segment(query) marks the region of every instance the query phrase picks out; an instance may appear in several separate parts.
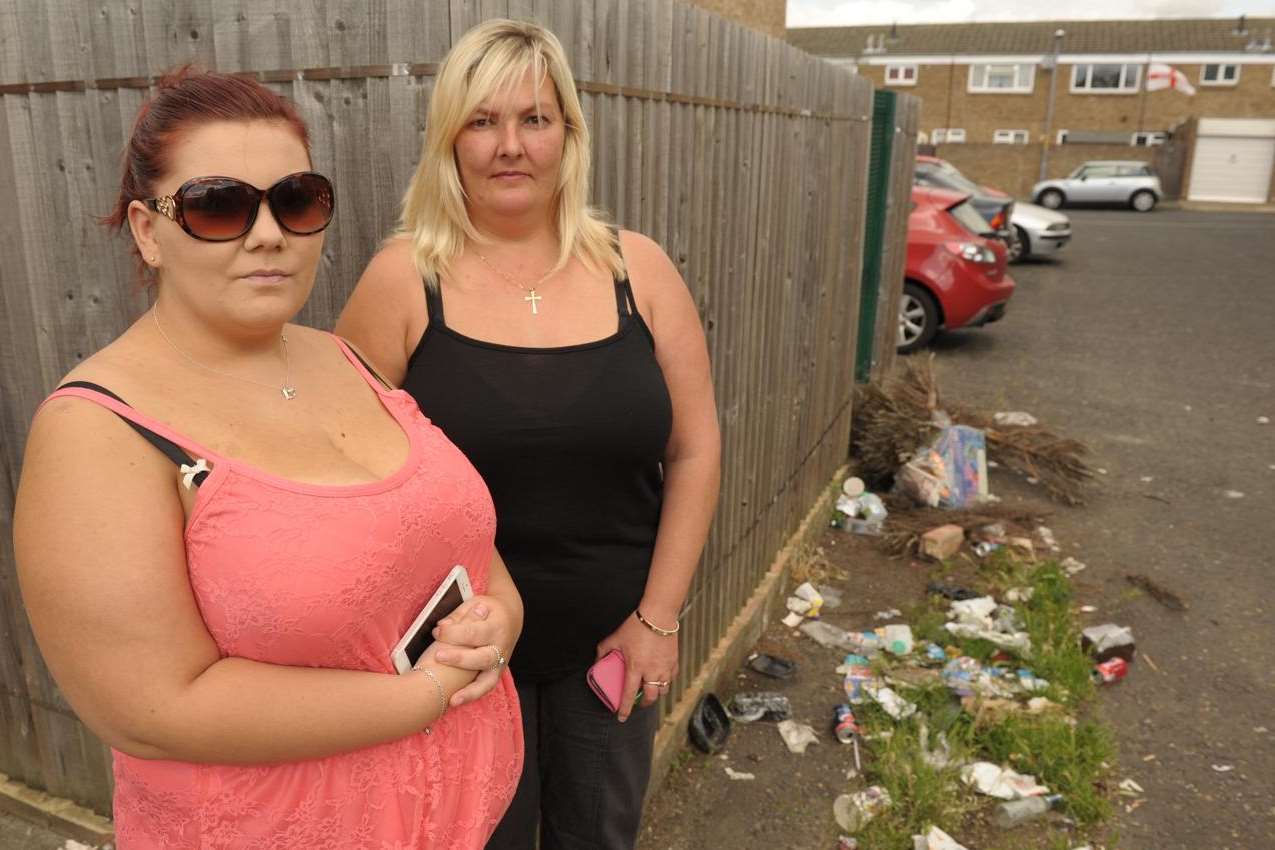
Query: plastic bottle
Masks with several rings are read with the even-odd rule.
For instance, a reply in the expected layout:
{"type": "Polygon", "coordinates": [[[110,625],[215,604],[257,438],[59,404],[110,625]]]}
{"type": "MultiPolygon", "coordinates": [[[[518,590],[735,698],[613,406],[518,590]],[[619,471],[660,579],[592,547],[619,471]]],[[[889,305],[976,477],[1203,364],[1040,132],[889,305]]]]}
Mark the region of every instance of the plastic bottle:
{"type": "Polygon", "coordinates": [[[1059,803],[1062,798],[1060,794],[1025,798],[1003,803],[997,806],[993,819],[994,824],[1001,829],[1009,829],[1041,816],[1059,803]]]}

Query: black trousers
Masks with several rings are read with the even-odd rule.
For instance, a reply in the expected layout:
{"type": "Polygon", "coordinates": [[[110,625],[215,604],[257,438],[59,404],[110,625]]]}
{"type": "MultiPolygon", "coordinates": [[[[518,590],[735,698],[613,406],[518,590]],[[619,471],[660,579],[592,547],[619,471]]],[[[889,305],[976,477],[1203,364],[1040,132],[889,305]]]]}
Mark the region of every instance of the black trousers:
{"type": "Polygon", "coordinates": [[[649,780],[654,737],[658,724],[657,708],[637,708],[621,725],[588,687],[583,670],[556,681],[518,683],[525,743],[525,766],[514,799],[487,846],[487,850],[535,850],[539,836],[539,850],[632,850],[638,833],[644,794],[649,780]]]}

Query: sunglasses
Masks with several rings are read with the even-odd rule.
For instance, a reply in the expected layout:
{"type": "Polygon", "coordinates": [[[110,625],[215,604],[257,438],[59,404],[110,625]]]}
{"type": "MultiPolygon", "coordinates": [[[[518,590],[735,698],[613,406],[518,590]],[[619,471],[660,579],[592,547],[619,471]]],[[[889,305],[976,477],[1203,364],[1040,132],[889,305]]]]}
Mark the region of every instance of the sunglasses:
{"type": "Polygon", "coordinates": [[[174,194],[145,200],[144,204],[178,224],[187,234],[199,240],[217,242],[236,240],[249,232],[253,226],[264,197],[275,220],[285,230],[296,235],[310,235],[325,230],[334,215],[334,188],[327,178],[315,172],[298,172],[284,177],[264,191],[238,179],[216,176],[194,178],[184,183],[174,194]]]}

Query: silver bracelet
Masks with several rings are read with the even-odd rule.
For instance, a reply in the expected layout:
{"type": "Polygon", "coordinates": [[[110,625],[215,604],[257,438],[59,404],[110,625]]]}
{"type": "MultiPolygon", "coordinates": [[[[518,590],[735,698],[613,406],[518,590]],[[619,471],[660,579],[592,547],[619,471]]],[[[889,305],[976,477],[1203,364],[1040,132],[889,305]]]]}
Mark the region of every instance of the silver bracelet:
{"type": "MultiPolygon", "coordinates": [[[[438,692],[440,711],[439,716],[435,722],[441,719],[447,708],[447,702],[444,690],[442,685],[436,674],[431,670],[420,666],[417,670],[425,674],[434,684],[438,692]]],[[[424,730],[426,734],[432,734],[430,727],[426,726],[424,730]]]]}

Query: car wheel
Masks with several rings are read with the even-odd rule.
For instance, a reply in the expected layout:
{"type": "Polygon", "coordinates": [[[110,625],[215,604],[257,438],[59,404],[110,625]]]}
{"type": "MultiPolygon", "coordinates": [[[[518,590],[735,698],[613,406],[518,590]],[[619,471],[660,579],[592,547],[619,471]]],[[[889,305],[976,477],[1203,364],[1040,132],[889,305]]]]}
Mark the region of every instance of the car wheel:
{"type": "Polygon", "coordinates": [[[898,353],[909,353],[927,345],[937,333],[939,322],[939,314],[938,305],[932,295],[920,286],[909,281],[905,283],[899,306],[899,325],[897,347],[898,353]]]}
{"type": "Polygon", "coordinates": [[[1039,195],[1038,202],[1040,205],[1049,209],[1059,209],[1063,204],[1065,199],[1063,193],[1056,189],[1047,189],[1039,195]]]}
{"type": "Polygon", "coordinates": [[[1142,212],[1150,212],[1155,208],[1157,201],[1155,194],[1148,190],[1141,190],[1132,195],[1130,201],[1130,205],[1135,211],[1142,212]]]}
{"type": "Polygon", "coordinates": [[[1030,239],[1025,229],[1016,225],[1013,229],[1013,235],[1008,243],[1008,248],[1007,259],[1009,263],[1015,263],[1030,255],[1030,239]]]}

